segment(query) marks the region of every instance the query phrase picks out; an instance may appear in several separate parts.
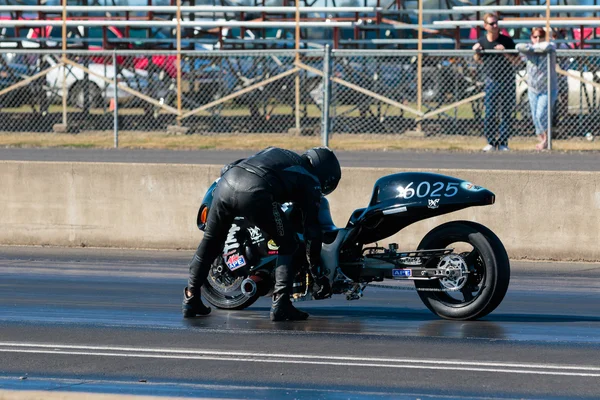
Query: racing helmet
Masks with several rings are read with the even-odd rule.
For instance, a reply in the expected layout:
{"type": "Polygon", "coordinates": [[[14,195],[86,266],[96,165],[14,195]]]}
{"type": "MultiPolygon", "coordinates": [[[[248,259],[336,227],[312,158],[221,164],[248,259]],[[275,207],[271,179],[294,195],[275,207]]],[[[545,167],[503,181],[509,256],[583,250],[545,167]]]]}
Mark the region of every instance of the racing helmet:
{"type": "Polygon", "coordinates": [[[302,156],[309,162],[312,167],[312,173],[319,179],[323,195],[327,195],[334,191],[338,184],[341,178],[341,168],[338,160],[332,150],[327,147],[315,147],[305,152],[302,156]]]}

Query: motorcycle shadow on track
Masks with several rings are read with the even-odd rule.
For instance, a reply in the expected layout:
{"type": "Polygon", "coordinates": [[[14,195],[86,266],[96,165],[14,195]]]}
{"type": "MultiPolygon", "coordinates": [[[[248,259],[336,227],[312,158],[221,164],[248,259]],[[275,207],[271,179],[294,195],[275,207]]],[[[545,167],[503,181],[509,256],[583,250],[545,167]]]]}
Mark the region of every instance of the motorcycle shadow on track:
{"type": "Polygon", "coordinates": [[[359,319],[351,318],[337,317],[325,312],[315,312],[315,310],[308,310],[310,313],[310,318],[305,321],[286,321],[274,323],[269,319],[269,308],[258,307],[241,311],[228,311],[220,310],[207,318],[199,318],[185,319],[184,324],[190,328],[213,329],[241,330],[280,331],[321,332],[358,333],[363,332],[363,324],[359,319]]]}
{"type": "Polygon", "coordinates": [[[242,311],[220,311],[208,318],[185,319],[184,323],[191,328],[214,329],[312,332],[322,332],[346,334],[365,334],[375,332],[383,334],[388,331],[394,335],[398,334],[398,325],[403,325],[403,321],[417,322],[416,335],[424,337],[439,337],[461,339],[471,338],[482,339],[506,339],[508,336],[500,324],[490,321],[464,321],[432,320],[425,312],[401,311],[394,309],[377,310],[375,316],[372,309],[350,310],[341,310],[332,308],[310,309],[311,316],[308,320],[299,322],[288,322],[272,323],[268,317],[268,309],[260,307],[242,311]]]}
{"type": "Polygon", "coordinates": [[[588,322],[600,323],[600,317],[596,316],[576,315],[571,315],[549,314],[544,315],[540,314],[503,314],[494,316],[493,320],[497,322],[506,323],[565,323],[588,322]]]}
{"type": "Polygon", "coordinates": [[[426,337],[435,337],[456,338],[467,339],[465,338],[490,339],[506,339],[507,335],[504,329],[498,324],[491,321],[452,321],[436,320],[425,324],[419,329],[419,335],[426,337]]]}
{"type": "Polygon", "coordinates": [[[184,324],[188,327],[193,328],[210,329],[288,331],[309,332],[321,332],[355,334],[378,332],[383,333],[388,332],[398,334],[398,329],[407,323],[412,324],[416,322],[419,326],[425,323],[429,325],[434,321],[442,324],[451,322],[437,320],[433,321],[430,314],[421,310],[404,309],[396,307],[368,307],[346,308],[332,306],[324,307],[304,307],[300,303],[299,307],[310,313],[310,318],[305,321],[272,323],[269,318],[269,307],[253,307],[240,311],[216,310],[208,317],[185,319],[184,324]]]}

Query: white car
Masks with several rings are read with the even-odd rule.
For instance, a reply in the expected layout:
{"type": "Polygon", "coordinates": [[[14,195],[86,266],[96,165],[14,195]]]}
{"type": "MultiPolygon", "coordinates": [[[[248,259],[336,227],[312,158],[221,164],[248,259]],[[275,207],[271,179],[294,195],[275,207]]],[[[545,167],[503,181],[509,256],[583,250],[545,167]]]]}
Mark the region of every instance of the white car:
{"type": "MultiPolygon", "coordinates": [[[[85,67],[95,74],[88,74],[87,84],[88,104],[90,108],[100,107],[108,100],[114,98],[114,85],[105,81],[100,76],[113,80],[114,76],[114,68],[112,64],[90,63],[85,67]]],[[[68,98],[68,105],[82,108],[85,104],[85,70],[72,65],[66,65],[66,82],[68,98]]],[[[137,68],[134,73],[128,69],[120,68],[117,78],[119,83],[146,94],[149,84],[148,71],[137,68]]],[[[48,89],[46,93],[48,97],[62,97],[63,85],[63,65],[50,71],[46,76],[48,89]]],[[[131,98],[135,96],[119,88],[117,94],[118,100],[131,98]]],[[[55,56],[48,55],[43,58],[51,67],[59,64],[55,56]]]]}

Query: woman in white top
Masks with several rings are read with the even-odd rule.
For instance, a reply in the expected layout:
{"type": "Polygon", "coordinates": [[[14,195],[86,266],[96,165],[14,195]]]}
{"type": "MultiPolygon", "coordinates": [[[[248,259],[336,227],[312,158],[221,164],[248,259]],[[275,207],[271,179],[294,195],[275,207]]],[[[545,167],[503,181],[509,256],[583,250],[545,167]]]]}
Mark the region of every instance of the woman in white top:
{"type": "Polygon", "coordinates": [[[551,110],[553,109],[558,95],[556,65],[556,46],[554,42],[549,42],[545,41],[546,36],[545,31],[541,28],[537,27],[532,29],[531,38],[531,43],[520,43],[515,47],[522,55],[527,64],[527,73],[528,95],[535,129],[540,141],[536,146],[536,149],[541,150],[547,148],[548,110],[548,68],[547,63],[549,58],[550,60],[550,92],[551,110]]]}

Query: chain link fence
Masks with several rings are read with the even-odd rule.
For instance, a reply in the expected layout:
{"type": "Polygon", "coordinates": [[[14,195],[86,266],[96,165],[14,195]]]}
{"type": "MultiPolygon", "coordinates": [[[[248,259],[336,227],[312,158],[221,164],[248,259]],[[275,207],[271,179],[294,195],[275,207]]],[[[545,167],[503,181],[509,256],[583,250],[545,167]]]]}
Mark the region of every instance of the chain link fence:
{"type": "MultiPolygon", "coordinates": [[[[183,55],[182,70],[182,114],[179,120],[188,133],[214,134],[225,133],[231,134],[262,133],[287,133],[300,128],[313,134],[319,134],[321,111],[315,100],[322,94],[319,89],[323,78],[316,74],[295,66],[296,53],[288,51],[271,52],[266,53],[254,51],[250,52],[187,53],[183,55]],[[296,92],[298,86],[298,98],[296,92]]],[[[320,71],[323,63],[323,53],[303,52],[302,57],[303,62],[320,71]]]]}
{"type": "Polygon", "coordinates": [[[337,51],[334,56],[334,60],[333,133],[351,133],[412,134],[426,138],[444,135],[479,136],[481,132],[478,122],[482,115],[482,86],[477,80],[477,69],[468,61],[473,52],[452,53],[442,56],[422,53],[421,64],[419,68],[419,52],[355,52],[337,51]],[[419,85],[419,74],[422,80],[419,85]]]}
{"type": "MultiPolygon", "coordinates": [[[[96,52],[54,52],[12,50],[0,52],[0,130],[4,132],[144,132],[219,135],[273,134],[282,135],[351,135],[368,140],[384,140],[388,137],[430,141],[449,139],[485,144],[485,140],[535,144],[536,136],[530,106],[525,62],[515,52],[493,55],[504,58],[506,62],[488,64],[475,62],[472,51],[336,51],[328,55],[321,51],[259,51],[181,52],[179,72],[176,52],[143,53],[130,51],[96,52]],[[325,110],[329,113],[329,124],[321,123],[325,110]],[[329,69],[325,68],[325,60],[330,60],[329,69]],[[497,80],[490,84],[490,74],[497,80]],[[325,93],[330,85],[331,96],[325,93]]],[[[577,141],[590,148],[600,128],[600,51],[557,51],[558,95],[551,131],[553,140],[577,141]]]]}
{"type": "MultiPolygon", "coordinates": [[[[408,134],[426,139],[456,138],[489,138],[490,142],[533,141],[536,136],[528,94],[528,80],[525,61],[517,52],[496,53],[493,57],[504,57],[507,62],[495,63],[489,69],[474,60],[472,51],[442,51],[435,53],[423,52],[420,71],[417,52],[355,52],[337,51],[334,56],[333,133],[408,134]],[[419,96],[419,72],[421,76],[421,91],[419,96]],[[511,62],[506,56],[513,57],[511,62]]],[[[557,51],[558,94],[551,127],[552,138],[559,140],[592,140],[598,135],[600,112],[600,52],[557,51]]]]}
{"type": "Polygon", "coordinates": [[[557,139],[585,138],[590,141],[600,134],[600,51],[557,51],[557,63],[560,69],[558,77],[558,96],[554,123],[555,127],[553,136],[557,139]]]}
{"type": "Polygon", "coordinates": [[[2,53],[0,59],[0,125],[3,131],[23,132],[21,131],[44,132],[52,131],[52,123],[46,124],[51,119],[60,117],[60,108],[53,110],[50,106],[50,100],[47,96],[46,75],[50,68],[38,54],[24,53],[2,53]]]}

